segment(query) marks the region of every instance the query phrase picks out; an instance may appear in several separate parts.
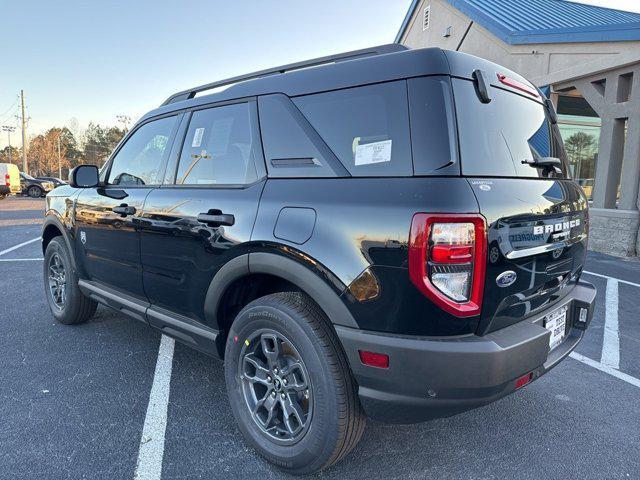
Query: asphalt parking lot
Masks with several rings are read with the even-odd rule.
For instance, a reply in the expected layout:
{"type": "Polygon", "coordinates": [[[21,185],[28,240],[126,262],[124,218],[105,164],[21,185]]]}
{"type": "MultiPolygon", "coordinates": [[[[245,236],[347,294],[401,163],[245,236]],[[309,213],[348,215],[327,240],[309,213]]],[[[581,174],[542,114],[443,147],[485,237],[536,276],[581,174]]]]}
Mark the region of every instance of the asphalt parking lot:
{"type": "MultiPolygon", "coordinates": [[[[83,325],[71,327],[54,323],[43,296],[42,255],[39,241],[23,244],[39,237],[44,201],[12,198],[0,201],[0,478],[23,479],[59,478],[88,479],[128,479],[151,478],[186,479],[284,478],[283,474],[245,446],[235,426],[225,391],[222,364],[179,344],[161,340],[159,333],[101,306],[95,318],[83,325]]],[[[360,444],[347,459],[318,476],[328,478],[599,479],[640,478],[640,262],[590,253],[584,278],[598,286],[597,309],[590,329],[574,355],[547,375],[518,392],[491,405],[458,416],[411,426],[387,425],[370,421],[360,444]]]]}

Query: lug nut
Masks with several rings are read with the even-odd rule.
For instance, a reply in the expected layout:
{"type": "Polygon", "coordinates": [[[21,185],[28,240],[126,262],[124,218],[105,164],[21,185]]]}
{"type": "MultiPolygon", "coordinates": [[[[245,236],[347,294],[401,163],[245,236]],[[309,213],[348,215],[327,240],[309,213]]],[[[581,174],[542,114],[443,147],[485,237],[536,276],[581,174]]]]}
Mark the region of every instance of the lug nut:
{"type": "Polygon", "coordinates": [[[285,399],[285,394],[283,393],[281,393],[281,398],[284,399],[285,399]]]}
{"type": "Polygon", "coordinates": [[[286,378],[284,379],[283,380],[283,384],[286,385],[288,384],[288,382],[286,378]]]}
{"type": "Polygon", "coordinates": [[[276,368],[274,368],[274,374],[278,374],[278,369],[276,368]]]}
{"type": "Polygon", "coordinates": [[[305,399],[308,399],[309,397],[309,390],[307,390],[309,389],[305,390],[304,395],[305,399]]]}
{"type": "Polygon", "coordinates": [[[275,398],[276,394],[275,390],[274,392],[271,393],[271,397],[275,398]]]}
{"type": "Polygon", "coordinates": [[[269,382],[273,381],[272,380],[271,376],[267,376],[267,381],[269,382]]]}

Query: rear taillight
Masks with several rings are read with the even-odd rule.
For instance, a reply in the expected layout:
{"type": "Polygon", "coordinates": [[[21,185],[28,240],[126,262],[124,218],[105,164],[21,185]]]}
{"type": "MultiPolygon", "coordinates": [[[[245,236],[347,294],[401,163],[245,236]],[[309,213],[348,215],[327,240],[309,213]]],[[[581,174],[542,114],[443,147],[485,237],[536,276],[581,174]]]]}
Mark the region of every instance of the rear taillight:
{"type": "Polygon", "coordinates": [[[5,186],[10,186],[10,176],[9,174],[5,174],[5,186]]]}
{"type": "Polygon", "coordinates": [[[481,308],[485,274],[486,250],[486,230],[484,218],[480,215],[466,214],[429,214],[419,213],[414,215],[412,222],[409,247],[409,271],[411,280],[418,289],[435,303],[449,313],[461,317],[479,315],[481,308]]]}

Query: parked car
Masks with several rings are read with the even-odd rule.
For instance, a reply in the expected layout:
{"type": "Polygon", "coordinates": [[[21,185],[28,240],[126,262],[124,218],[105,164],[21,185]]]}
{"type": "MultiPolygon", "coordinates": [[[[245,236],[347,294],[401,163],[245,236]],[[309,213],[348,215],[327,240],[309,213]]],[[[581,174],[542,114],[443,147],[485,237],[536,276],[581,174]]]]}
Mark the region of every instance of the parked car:
{"type": "Polygon", "coordinates": [[[349,454],[361,437],[367,416],[387,422],[410,423],[451,415],[495,401],[539,378],[569,355],[581,339],[593,315],[595,288],[581,279],[587,250],[588,204],[579,186],[568,177],[566,157],[552,104],[528,80],[503,67],[463,53],[433,49],[408,50],[392,45],[304,62],[197,87],[176,94],[139,120],[101,170],[89,165],[73,169],[69,184],[48,195],[43,234],[45,294],[54,318],[67,325],[89,320],[100,302],[205,353],[223,358],[230,406],[246,442],[267,459],[291,473],[311,473],[325,468],[349,454]],[[223,85],[230,88],[210,95],[195,95],[223,85]]]}
{"type": "Polygon", "coordinates": [[[53,183],[50,181],[37,179],[23,172],[20,172],[20,178],[22,194],[27,195],[33,198],[39,198],[44,196],[55,188],[53,183]]]}
{"type": "Polygon", "coordinates": [[[51,182],[54,186],[55,189],[59,186],[64,185],[68,185],[68,182],[65,181],[57,177],[38,177],[35,179],[51,182]]]}
{"type": "Polygon", "coordinates": [[[9,163],[0,163],[0,199],[4,199],[8,195],[20,193],[21,189],[20,182],[19,170],[17,166],[9,163]]]}

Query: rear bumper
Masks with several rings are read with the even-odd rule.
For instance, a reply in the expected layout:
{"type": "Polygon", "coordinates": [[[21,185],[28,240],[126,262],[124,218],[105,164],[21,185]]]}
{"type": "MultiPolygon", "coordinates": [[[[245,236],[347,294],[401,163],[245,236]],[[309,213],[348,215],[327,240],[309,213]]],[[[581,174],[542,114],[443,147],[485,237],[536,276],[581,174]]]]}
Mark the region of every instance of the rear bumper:
{"type": "Polygon", "coordinates": [[[546,373],[570,353],[580,341],[593,315],[596,290],[590,283],[580,282],[563,300],[535,317],[483,336],[470,335],[444,338],[421,338],[383,334],[336,326],[336,330],[348,357],[352,371],[358,383],[360,400],[368,416],[381,421],[396,423],[414,423],[436,418],[449,416],[490,403],[514,391],[516,379],[532,371],[534,380],[546,373]],[[545,315],[565,305],[568,306],[566,336],[563,343],[550,352],[549,347],[550,332],[542,326],[545,315]],[[389,354],[389,369],[382,369],[363,365],[360,360],[358,350],[389,354]],[[588,310],[586,322],[580,323],[578,319],[580,307],[588,310]]]}

